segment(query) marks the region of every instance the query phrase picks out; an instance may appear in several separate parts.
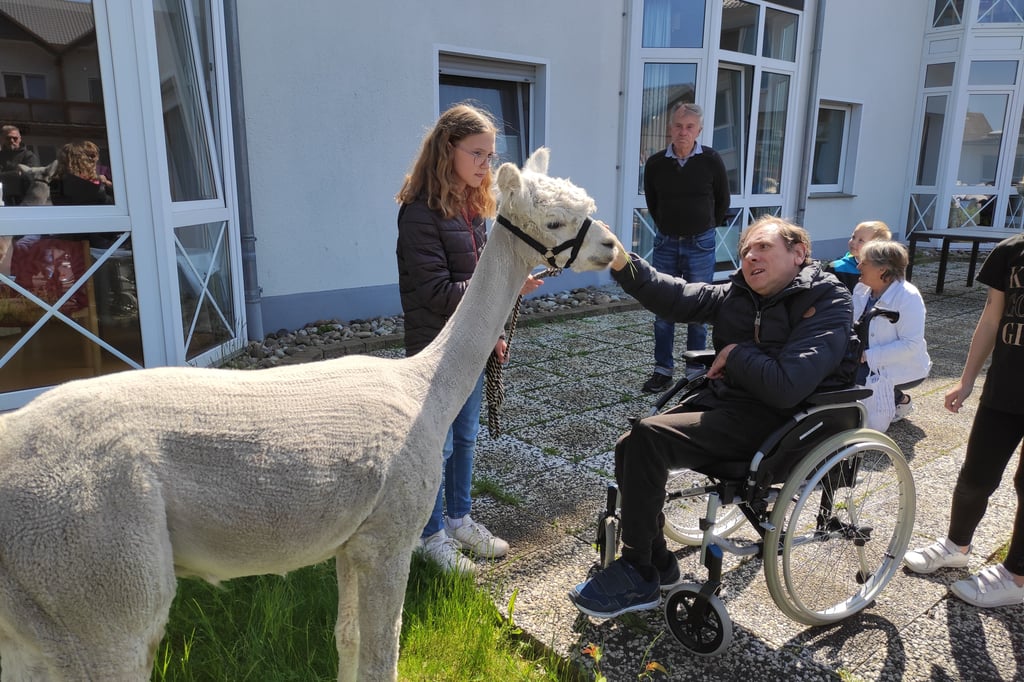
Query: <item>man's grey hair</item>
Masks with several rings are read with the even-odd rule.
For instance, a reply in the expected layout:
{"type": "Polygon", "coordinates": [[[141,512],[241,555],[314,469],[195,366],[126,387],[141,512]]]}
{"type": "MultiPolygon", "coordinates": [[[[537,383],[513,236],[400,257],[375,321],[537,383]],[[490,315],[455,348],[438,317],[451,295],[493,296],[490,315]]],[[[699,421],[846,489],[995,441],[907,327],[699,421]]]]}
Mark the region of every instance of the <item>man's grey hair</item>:
{"type": "Polygon", "coordinates": [[[701,125],[703,128],[704,113],[702,107],[696,103],[688,102],[677,102],[672,107],[670,113],[670,119],[681,109],[685,111],[686,113],[696,115],[699,119],[701,125]]]}

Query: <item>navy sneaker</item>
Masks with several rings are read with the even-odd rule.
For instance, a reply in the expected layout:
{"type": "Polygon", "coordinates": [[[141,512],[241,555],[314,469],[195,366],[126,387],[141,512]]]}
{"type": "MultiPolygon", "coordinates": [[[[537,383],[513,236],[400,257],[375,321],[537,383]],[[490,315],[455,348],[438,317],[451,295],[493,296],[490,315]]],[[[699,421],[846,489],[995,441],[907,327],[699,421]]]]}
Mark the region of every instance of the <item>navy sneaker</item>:
{"type": "Polygon", "coordinates": [[[665,568],[656,567],[659,575],[660,588],[663,592],[669,590],[679,585],[682,581],[678,560],[674,554],[669,554],[670,560],[665,568]]]}
{"type": "Polygon", "coordinates": [[[619,558],[582,585],[569,592],[569,599],[583,614],[599,618],[612,618],[628,612],[653,609],[660,605],[660,586],[658,581],[646,581],[633,565],[623,559],[619,558]]]}

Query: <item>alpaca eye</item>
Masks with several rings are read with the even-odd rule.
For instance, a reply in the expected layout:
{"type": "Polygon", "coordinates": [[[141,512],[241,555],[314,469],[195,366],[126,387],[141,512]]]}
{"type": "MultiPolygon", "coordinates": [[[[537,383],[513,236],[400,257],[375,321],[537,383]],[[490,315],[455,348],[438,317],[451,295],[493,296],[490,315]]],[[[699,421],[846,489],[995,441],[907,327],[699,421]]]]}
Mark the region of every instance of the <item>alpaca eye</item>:
{"type": "Polygon", "coordinates": [[[552,230],[557,230],[564,227],[565,223],[561,221],[553,221],[555,222],[550,222],[546,224],[547,229],[552,230]]]}

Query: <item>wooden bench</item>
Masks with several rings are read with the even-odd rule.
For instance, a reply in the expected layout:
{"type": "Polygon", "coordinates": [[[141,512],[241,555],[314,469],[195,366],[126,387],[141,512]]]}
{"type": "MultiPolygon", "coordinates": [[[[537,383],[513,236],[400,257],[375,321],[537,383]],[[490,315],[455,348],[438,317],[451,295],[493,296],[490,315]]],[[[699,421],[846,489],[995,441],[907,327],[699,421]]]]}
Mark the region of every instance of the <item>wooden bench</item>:
{"type": "Polygon", "coordinates": [[[1022,230],[978,227],[916,230],[907,235],[909,262],[906,271],[906,280],[911,281],[917,242],[937,239],[942,241],[941,253],[935,291],[939,295],[943,290],[949,252],[951,243],[958,242],[972,243],[971,254],[967,278],[967,286],[973,286],[979,251],[981,243],[996,243],[1010,237],[1022,234],[1022,230]]]}

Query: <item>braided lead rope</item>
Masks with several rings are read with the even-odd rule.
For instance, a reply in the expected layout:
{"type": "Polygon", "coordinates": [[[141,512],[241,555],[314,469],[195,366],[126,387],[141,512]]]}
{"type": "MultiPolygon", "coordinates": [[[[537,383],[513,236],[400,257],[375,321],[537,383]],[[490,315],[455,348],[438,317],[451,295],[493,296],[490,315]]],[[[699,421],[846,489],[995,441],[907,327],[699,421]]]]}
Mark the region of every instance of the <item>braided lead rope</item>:
{"type": "MultiPolygon", "coordinates": [[[[485,370],[485,395],[487,402],[487,421],[489,434],[493,440],[501,436],[500,414],[505,395],[505,390],[503,382],[503,364],[496,354],[492,353],[488,359],[485,370]]],[[[510,316],[509,326],[506,336],[506,345],[510,350],[517,323],[523,298],[521,294],[517,299],[510,316]]],[[[549,268],[534,276],[541,279],[556,276],[561,273],[562,268],[549,268]]]]}

